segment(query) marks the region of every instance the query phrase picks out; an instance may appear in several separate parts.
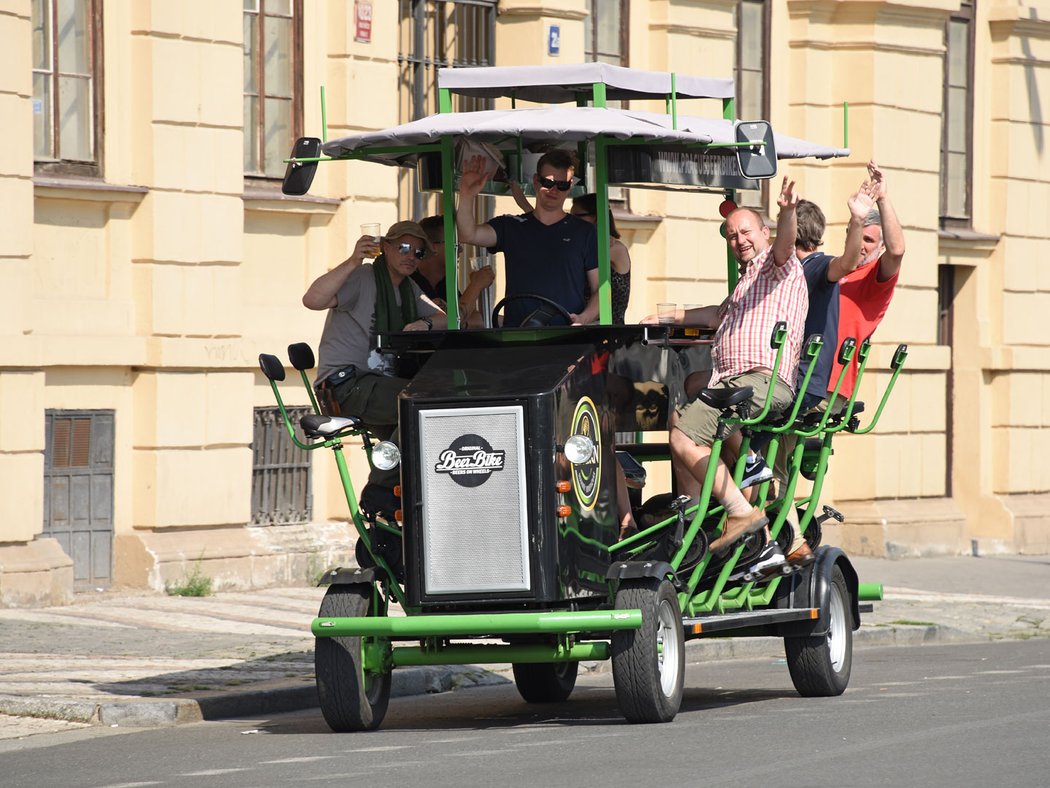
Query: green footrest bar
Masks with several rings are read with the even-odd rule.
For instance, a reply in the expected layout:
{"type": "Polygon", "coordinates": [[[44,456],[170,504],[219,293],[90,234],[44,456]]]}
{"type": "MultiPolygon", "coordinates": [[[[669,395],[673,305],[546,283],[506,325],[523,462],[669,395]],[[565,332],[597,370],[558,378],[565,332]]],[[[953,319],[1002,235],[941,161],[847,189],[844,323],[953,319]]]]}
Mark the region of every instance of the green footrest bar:
{"type": "Polygon", "coordinates": [[[883,598],[883,585],[879,583],[858,583],[858,599],[861,601],[881,601],[883,598]]]}
{"type": "Polygon", "coordinates": [[[642,625],[641,610],[635,609],[598,611],[444,615],[420,615],[401,617],[315,618],[310,629],[316,637],[379,636],[411,638],[497,635],[510,634],[562,634],[637,629],[642,625]]]}

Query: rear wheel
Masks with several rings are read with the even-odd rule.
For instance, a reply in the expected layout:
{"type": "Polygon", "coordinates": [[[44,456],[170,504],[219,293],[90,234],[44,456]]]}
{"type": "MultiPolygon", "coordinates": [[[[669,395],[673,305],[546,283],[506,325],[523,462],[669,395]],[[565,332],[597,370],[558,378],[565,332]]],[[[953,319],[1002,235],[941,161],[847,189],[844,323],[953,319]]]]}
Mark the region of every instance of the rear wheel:
{"type": "Polygon", "coordinates": [[[829,618],[827,633],[820,636],[785,638],[786,660],[794,686],[801,695],[809,697],[822,696],[837,696],[844,692],[849,682],[852,660],[852,623],[850,617],[850,597],[848,588],[840,567],[834,566],[832,572],[832,581],[828,590],[827,606],[829,618]]]}
{"type": "Polygon", "coordinates": [[[554,663],[513,663],[513,675],[518,692],[527,703],[551,703],[565,701],[573,691],[577,678],[579,663],[573,661],[554,663]]]}
{"type": "MultiPolygon", "coordinates": [[[[387,670],[367,670],[365,664],[365,651],[381,644],[380,639],[356,637],[315,638],[315,674],[320,708],[329,727],[336,732],[369,730],[377,728],[382,722],[388,707],[391,685],[391,673],[387,670]]],[[[330,585],[320,607],[318,617],[360,617],[379,615],[374,606],[372,586],[366,584],[330,585]]]]}
{"type": "Polygon", "coordinates": [[[627,721],[639,723],[668,722],[676,716],[682,701],[684,678],[684,640],[680,608],[673,586],[666,580],[649,578],[622,582],[616,597],[616,609],[641,609],[643,622],[640,629],[614,632],[612,640],[612,668],[617,701],[627,721]]]}

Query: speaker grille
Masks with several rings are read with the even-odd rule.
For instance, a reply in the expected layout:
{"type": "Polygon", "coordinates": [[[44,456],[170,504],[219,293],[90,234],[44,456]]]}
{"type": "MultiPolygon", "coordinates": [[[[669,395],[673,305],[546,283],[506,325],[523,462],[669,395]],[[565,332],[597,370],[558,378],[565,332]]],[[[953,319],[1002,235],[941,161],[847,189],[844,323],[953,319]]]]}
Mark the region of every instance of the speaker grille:
{"type": "Polygon", "coordinates": [[[423,514],[421,526],[424,561],[424,592],[428,595],[529,591],[530,575],[523,407],[515,405],[479,408],[450,408],[419,411],[419,424],[423,514]]]}

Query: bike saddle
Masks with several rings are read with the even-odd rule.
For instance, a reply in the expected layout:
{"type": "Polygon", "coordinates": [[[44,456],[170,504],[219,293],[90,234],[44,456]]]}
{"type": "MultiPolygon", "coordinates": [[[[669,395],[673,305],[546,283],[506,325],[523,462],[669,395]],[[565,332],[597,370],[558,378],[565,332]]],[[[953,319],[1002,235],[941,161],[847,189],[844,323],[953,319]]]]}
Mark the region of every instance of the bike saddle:
{"type": "Polygon", "coordinates": [[[361,420],[355,417],[336,417],[321,415],[312,414],[301,417],[300,424],[304,433],[308,438],[330,437],[349,429],[358,429],[361,425],[361,420]]]}
{"type": "Polygon", "coordinates": [[[712,407],[721,410],[729,409],[752,398],[753,394],[753,387],[746,386],[737,388],[709,388],[701,390],[699,396],[700,400],[712,407]]]}

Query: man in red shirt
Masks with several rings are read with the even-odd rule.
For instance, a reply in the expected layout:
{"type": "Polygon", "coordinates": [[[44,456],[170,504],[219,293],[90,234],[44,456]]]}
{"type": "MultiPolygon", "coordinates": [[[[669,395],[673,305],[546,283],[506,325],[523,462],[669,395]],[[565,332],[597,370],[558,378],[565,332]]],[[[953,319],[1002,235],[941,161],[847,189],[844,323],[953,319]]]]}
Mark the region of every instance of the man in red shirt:
{"type": "MultiPolygon", "coordinates": [[[[889,197],[885,175],[873,160],[867,165],[870,180],[875,187],[876,207],[865,220],[861,243],[861,264],[839,280],[839,314],[838,338],[853,337],[860,343],[871,336],[883,318],[892,299],[905,250],[905,244],[902,227],[889,197]]],[[[840,396],[849,398],[855,387],[859,360],[854,356],[839,392],[840,396]]],[[[836,356],[828,385],[833,386],[842,368],[836,356]]]]}
{"type": "MultiPolygon", "coordinates": [[[[772,409],[780,410],[791,404],[808,303],[804,273],[795,253],[796,207],[799,197],[794,191],[794,182],[785,178],[778,201],[780,211],[774,243],[761,216],[751,209],[737,208],[726,219],[726,240],[741,269],[741,277],[731,295],[720,305],[686,310],[676,322],[717,328],[712,353],[714,367],[709,387],[754,387],[754,402],[763,402],[769,388],[773,388],[772,409]],[[769,345],[773,328],[779,320],[788,323],[788,337],[776,378],[772,373],[776,351],[769,345]]],[[[670,448],[677,473],[690,475],[692,483],[701,484],[706,474],[720,411],[697,399],[679,410],[679,419],[670,434],[670,448]]],[[[751,506],[733,482],[731,474],[722,460],[717,457],[713,493],[726,509],[727,519],[721,535],[711,542],[711,550],[723,549],[745,535],[759,530],[769,522],[763,511],[751,506]]]]}

